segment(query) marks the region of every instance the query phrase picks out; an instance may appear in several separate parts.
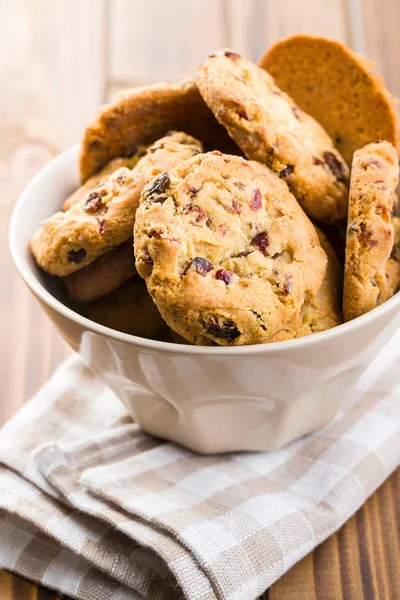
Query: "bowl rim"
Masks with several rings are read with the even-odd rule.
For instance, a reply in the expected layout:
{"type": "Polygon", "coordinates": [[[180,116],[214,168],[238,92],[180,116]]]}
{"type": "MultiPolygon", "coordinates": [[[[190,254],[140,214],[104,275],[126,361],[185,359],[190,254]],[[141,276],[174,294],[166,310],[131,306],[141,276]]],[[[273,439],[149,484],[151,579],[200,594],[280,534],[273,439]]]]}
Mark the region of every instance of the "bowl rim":
{"type": "Polygon", "coordinates": [[[162,353],[208,356],[212,357],[225,356],[238,356],[265,355],[307,348],[320,342],[329,342],[346,333],[350,333],[376,320],[393,309],[396,304],[400,306],[400,293],[396,294],[384,303],[365,314],[351,321],[340,325],[328,330],[300,338],[272,343],[237,346],[199,346],[152,340],[117,331],[94,322],[74,311],[55,298],[41,283],[18,246],[18,225],[23,218],[23,210],[33,190],[42,184],[42,180],[64,163],[69,166],[74,159],[76,163],[79,150],[79,144],[75,144],[52,159],[38,172],[26,186],[20,195],[13,210],[9,227],[9,246],[14,263],[20,275],[30,290],[45,304],[61,316],[90,331],[143,350],[162,353]]]}

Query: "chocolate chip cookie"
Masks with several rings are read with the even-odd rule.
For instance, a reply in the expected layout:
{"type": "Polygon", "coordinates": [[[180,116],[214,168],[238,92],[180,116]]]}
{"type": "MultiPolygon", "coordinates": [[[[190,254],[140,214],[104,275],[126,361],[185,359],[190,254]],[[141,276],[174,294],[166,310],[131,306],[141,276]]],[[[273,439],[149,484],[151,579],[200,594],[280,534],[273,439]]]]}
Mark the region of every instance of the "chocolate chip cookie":
{"type": "Polygon", "coordinates": [[[259,65],[265,69],[274,77],[276,84],[293,98],[300,107],[314,117],[325,129],[346,161],[350,166],[354,151],[376,140],[388,140],[400,150],[400,125],[397,115],[396,100],[385,87],[384,79],[373,72],[374,64],[366,58],[355,53],[339,41],[303,34],[299,34],[279,41],[270,48],[260,61],[259,65]]]}
{"type": "Polygon", "coordinates": [[[343,285],[343,271],[336,254],[332,246],[323,232],[317,229],[317,232],[320,243],[327,256],[328,263],[325,277],[317,294],[310,302],[306,303],[299,317],[292,323],[274,335],[270,341],[282,341],[305,336],[330,329],[341,324],[342,320],[341,300],[343,285]]]}
{"type": "Polygon", "coordinates": [[[133,170],[123,167],[114,172],[101,184],[88,193],[80,202],[75,204],[65,212],[58,212],[43,223],[41,228],[35,233],[31,241],[31,248],[38,265],[47,272],[63,277],[84,267],[111,249],[131,238],[134,220],[141,193],[146,184],[156,175],[175,166],[202,151],[202,144],[185,133],[175,132],[161,139],[147,149],[146,153],[139,161],[133,170]]]}
{"type": "Polygon", "coordinates": [[[66,199],[62,206],[62,210],[65,211],[75,204],[82,202],[89,192],[102,183],[114,172],[120,168],[123,167],[130,169],[134,168],[140,159],[146,152],[146,146],[142,146],[137,149],[136,153],[129,157],[119,157],[112,160],[108,163],[106,165],[102,170],[91,177],[80,187],[66,199]]]}
{"type": "Polygon", "coordinates": [[[332,140],[325,131],[312,117],[300,110],[291,98],[277,87],[268,73],[229,50],[221,50],[210,56],[198,70],[196,82],[202,95],[220,123],[226,127],[228,132],[248,158],[264,163],[285,180],[307,214],[314,219],[330,224],[345,220],[347,212],[349,170],[346,164],[334,146],[332,140]]]}
{"type": "Polygon", "coordinates": [[[135,265],[133,249],[133,240],[130,239],[104,254],[85,267],[61,279],[66,288],[69,299],[75,302],[86,303],[93,301],[112,292],[113,290],[118,288],[136,275],[137,271],[135,265]]]}
{"type": "Polygon", "coordinates": [[[159,83],[148,86],[129,89],[120,92],[112,102],[100,108],[93,122],[86,128],[81,145],[80,162],[80,175],[83,182],[103,168],[113,157],[134,155],[138,146],[151,144],[170,130],[184,131],[198,138],[210,149],[235,152],[233,144],[223,127],[220,126],[205,103],[193,81],[186,80],[173,84],[159,83]]]}
{"type": "Polygon", "coordinates": [[[221,345],[235,345],[264,343],[299,315],[304,305],[316,295],[325,276],[327,260],[315,230],[284,182],[264,165],[238,157],[213,152],[194,157],[172,170],[159,175],[143,191],[134,231],[136,266],[139,274],[145,279],[150,293],[167,323],[182,337],[197,344],[215,342],[221,345]]]}
{"type": "Polygon", "coordinates": [[[348,227],[347,227],[343,309],[345,322],[353,319],[371,310],[389,298],[396,290],[398,278],[398,263],[394,260],[389,260],[394,244],[394,232],[391,220],[395,190],[398,182],[399,168],[397,151],[388,141],[370,144],[354,153],[350,190],[348,227]]]}

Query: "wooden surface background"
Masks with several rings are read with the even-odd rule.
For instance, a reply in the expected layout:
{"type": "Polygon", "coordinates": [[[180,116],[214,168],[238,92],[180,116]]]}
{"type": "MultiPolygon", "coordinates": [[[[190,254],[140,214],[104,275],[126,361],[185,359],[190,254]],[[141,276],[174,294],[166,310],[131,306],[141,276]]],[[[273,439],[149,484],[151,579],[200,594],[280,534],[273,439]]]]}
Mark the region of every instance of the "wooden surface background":
{"type": "MultiPolygon", "coordinates": [[[[373,57],[393,93],[400,96],[400,0],[0,0],[0,381],[0,424],[12,415],[41,385],[70,351],[20,280],[12,264],[8,249],[8,222],[17,196],[35,172],[56,154],[79,140],[83,127],[92,117],[96,108],[121,88],[161,80],[171,81],[190,75],[207,54],[222,45],[234,48],[256,61],[269,44],[278,38],[297,32],[327,35],[346,42],[357,51],[373,57]]],[[[400,599],[400,476],[398,470],[345,526],[279,580],[265,596],[272,600],[325,600],[400,599]]],[[[51,599],[57,596],[7,573],[0,573],[0,600],[51,599]]]]}

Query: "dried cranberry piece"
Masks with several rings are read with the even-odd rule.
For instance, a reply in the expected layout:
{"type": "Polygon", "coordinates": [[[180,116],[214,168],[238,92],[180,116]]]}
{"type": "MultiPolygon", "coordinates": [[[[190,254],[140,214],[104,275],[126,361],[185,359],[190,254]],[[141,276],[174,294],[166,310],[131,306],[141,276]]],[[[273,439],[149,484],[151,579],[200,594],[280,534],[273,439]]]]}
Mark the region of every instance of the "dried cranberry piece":
{"type": "Polygon", "coordinates": [[[145,196],[147,197],[155,193],[160,194],[164,193],[170,185],[170,178],[168,173],[164,172],[146,189],[145,196]]]}
{"type": "Polygon", "coordinates": [[[68,263],[71,264],[79,264],[83,262],[85,260],[86,256],[86,250],[82,248],[78,250],[72,250],[68,252],[68,263]]]}
{"type": "Polygon", "coordinates": [[[298,107],[297,107],[294,105],[293,104],[292,109],[293,113],[298,120],[300,120],[300,113],[298,107]]]}
{"type": "Polygon", "coordinates": [[[319,166],[324,164],[323,161],[316,157],[313,157],[312,159],[313,165],[317,165],[319,166]]]}
{"type": "Polygon", "coordinates": [[[104,230],[106,219],[103,217],[98,217],[97,220],[99,224],[99,233],[100,235],[104,235],[104,230]]]}
{"type": "Polygon", "coordinates": [[[153,259],[151,258],[149,253],[147,249],[144,249],[140,257],[140,260],[146,264],[151,265],[151,267],[154,263],[153,259]]]}
{"type": "Polygon", "coordinates": [[[378,185],[378,189],[385,191],[387,188],[385,181],[382,178],[381,180],[377,180],[373,182],[375,183],[373,184],[378,185]]]}
{"type": "Polygon", "coordinates": [[[205,324],[206,332],[215,337],[222,339],[234,340],[238,338],[241,334],[233,320],[224,320],[221,324],[216,317],[205,324]]]}
{"type": "Polygon", "coordinates": [[[214,267],[211,262],[204,258],[200,257],[195,257],[187,266],[184,272],[185,275],[189,270],[193,270],[202,276],[205,276],[208,272],[212,271],[214,267]]]}
{"type": "Polygon", "coordinates": [[[229,271],[224,270],[226,269],[220,269],[216,272],[215,277],[218,281],[219,280],[223,281],[226,285],[229,285],[232,279],[233,273],[234,272],[229,271]]]}
{"type": "Polygon", "coordinates": [[[255,236],[251,242],[251,244],[257,247],[264,256],[268,256],[267,248],[268,248],[270,244],[267,232],[266,231],[262,231],[255,236]]]}
{"type": "Polygon", "coordinates": [[[193,218],[192,223],[198,224],[199,223],[207,218],[207,214],[205,210],[199,206],[194,204],[190,204],[185,207],[184,212],[188,213],[192,212],[195,213],[193,218]]]}
{"type": "Polygon", "coordinates": [[[248,121],[249,121],[249,118],[246,112],[242,109],[238,111],[238,115],[242,118],[248,121]]]}
{"type": "Polygon", "coordinates": [[[278,91],[276,90],[272,90],[272,93],[277,96],[282,97],[282,94],[278,91]]]}
{"type": "Polygon", "coordinates": [[[231,212],[235,213],[236,214],[240,214],[241,210],[241,206],[238,200],[234,199],[232,199],[232,205],[231,212]]]}
{"type": "Polygon", "coordinates": [[[211,217],[209,217],[206,222],[206,226],[209,227],[210,227],[213,221],[213,218],[211,217]]]}
{"type": "Polygon", "coordinates": [[[369,240],[369,243],[370,247],[374,247],[378,245],[378,241],[374,240],[369,240]]]}
{"type": "Polygon", "coordinates": [[[261,192],[257,189],[255,189],[253,195],[252,200],[250,206],[251,209],[255,211],[260,210],[262,207],[261,192]]]}
{"type": "Polygon", "coordinates": [[[286,278],[285,282],[283,285],[283,293],[285,296],[289,295],[292,290],[293,286],[291,279],[291,275],[287,275],[286,278]]]}
{"type": "Polygon", "coordinates": [[[199,190],[193,187],[190,187],[189,190],[190,195],[193,197],[196,195],[199,190]]]}
{"type": "Polygon", "coordinates": [[[285,178],[286,178],[292,174],[294,170],[294,166],[292,165],[287,165],[285,168],[278,173],[279,177],[284,179],[285,178]]]}
{"type": "Polygon", "coordinates": [[[99,211],[103,206],[102,199],[106,194],[105,190],[97,191],[93,190],[88,196],[84,206],[84,210],[88,213],[94,213],[99,211]]]}
{"type": "Polygon", "coordinates": [[[241,55],[237,53],[230,51],[226,51],[225,50],[224,55],[232,60],[236,61],[236,60],[241,58],[241,55]]]}
{"type": "Polygon", "coordinates": [[[323,156],[324,156],[325,161],[328,166],[333,174],[339,182],[346,182],[345,169],[343,163],[337,159],[337,157],[331,152],[324,152],[323,156]]]}
{"type": "Polygon", "coordinates": [[[218,229],[222,236],[226,235],[227,231],[225,224],[220,224],[217,229],[218,229]]]}

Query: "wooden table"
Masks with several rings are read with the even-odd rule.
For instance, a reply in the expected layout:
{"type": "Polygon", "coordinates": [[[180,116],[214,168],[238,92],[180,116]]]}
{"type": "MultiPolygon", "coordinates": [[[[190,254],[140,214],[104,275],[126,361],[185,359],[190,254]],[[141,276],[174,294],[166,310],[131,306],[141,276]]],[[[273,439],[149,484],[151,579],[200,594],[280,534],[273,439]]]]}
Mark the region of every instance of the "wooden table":
{"type": "MultiPolygon", "coordinates": [[[[3,0],[0,4],[0,36],[2,50],[0,64],[0,280],[0,422],[4,422],[35,392],[70,351],[21,282],[11,262],[7,242],[8,221],[18,193],[37,170],[60,151],[79,140],[83,127],[92,117],[96,108],[120,88],[160,80],[172,81],[191,74],[206,55],[220,46],[231,46],[250,58],[257,59],[272,41],[295,32],[307,32],[335,37],[375,59],[391,90],[400,96],[400,35],[400,0],[64,0],[3,0]]],[[[343,528],[293,568],[274,585],[265,596],[272,600],[348,600],[400,598],[400,475],[398,470],[343,528]]],[[[0,573],[0,600],[51,599],[57,596],[8,573],[0,573]]]]}

